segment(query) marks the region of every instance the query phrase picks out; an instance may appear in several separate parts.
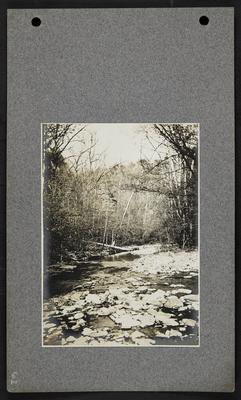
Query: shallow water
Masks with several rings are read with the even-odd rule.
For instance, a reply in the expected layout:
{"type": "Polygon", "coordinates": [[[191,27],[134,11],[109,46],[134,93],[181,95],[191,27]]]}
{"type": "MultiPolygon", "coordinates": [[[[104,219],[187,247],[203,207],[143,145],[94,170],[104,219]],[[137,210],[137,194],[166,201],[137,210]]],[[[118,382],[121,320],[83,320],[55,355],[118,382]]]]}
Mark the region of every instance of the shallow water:
{"type": "Polygon", "coordinates": [[[67,293],[71,291],[78,285],[85,280],[95,272],[101,267],[101,263],[94,263],[88,262],[90,263],[82,262],[72,270],[62,271],[48,272],[44,274],[44,298],[52,297],[58,295],[62,295],[67,293]]]}
{"type": "MultiPolygon", "coordinates": [[[[134,294],[136,301],[141,301],[145,293],[155,293],[158,289],[167,292],[167,296],[172,295],[172,291],[180,288],[192,290],[192,294],[198,294],[198,274],[196,270],[189,265],[188,270],[183,271],[176,269],[176,264],[167,268],[166,272],[161,271],[154,274],[147,271],[137,271],[135,266],[143,268],[143,264],[152,271],[153,261],[152,254],[157,254],[156,262],[161,264],[167,259],[163,255],[156,252],[156,247],[153,247],[152,252],[149,245],[148,249],[140,249],[137,255],[124,254],[114,259],[109,257],[97,262],[80,262],[73,268],[67,266],[67,270],[61,271],[53,270],[44,275],[44,289],[45,302],[48,312],[56,308],[61,310],[61,307],[73,304],[73,300],[65,299],[64,295],[68,297],[72,298],[73,294],[83,299],[86,295],[85,293],[101,295],[101,294],[109,291],[111,287],[119,288],[125,293],[130,294],[134,294]],[[171,285],[179,285],[174,287],[171,285]]],[[[154,327],[136,328],[153,341],[152,345],[190,345],[197,344],[198,334],[198,328],[187,327],[182,337],[169,338],[159,337],[156,332],[165,333],[168,328],[164,325],[155,323],[154,327]]],[[[124,341],[120,344],[131,344],[133,343],[127,332],[121,328],[121,326],[108,316],[104,316],[89,313],[87,304],[85,313],[86,327],[96,330],[101,329],[109,329],[110,334],[113,339],[117,338],[124,341]]],[[[178,322],[179,328],[174,327],[173,329],[179,329],[182,325],[182,319],[189,319],[198,321],[198,311],[188,309],[183,311],[173,309],[171,312],[173,316],[178,322]]],[[[71,330],[71,321],[69,327],[63,330],[63,338],[67,338],[71,336],[77,339],[82,337],[81,331],[76,333],[71,330]]],[[[122,300],[120,306],[117,297],[116,307],[130,312],[129,307],[125,305],[125,300],[122,300]]],[[[104,302],[101,306],[95,306],[89,307],[90,311],[96,309],[98,314],[98,309],[102,307],[107,307],[111,306],[108,302],[104,302]]],[[[47,319],[52,323],[59,324],[59,319],[52,315],[47,319]]],[[[162,311],[168,314],[171,311],[163,306],[162,311]]],[[[184,293],[176,293],[175,296],[182,297],[184,293]]],[[[140,314],[145,315],[145,309],[141,309],[140,314]]],[[[59,339],[54,344],[59,344],[59,339]]],[[[99,339],[105,341],[104,337],[99,339]]],[[[176,259],[176,254],[172,257],[176,259]]],[[[97,339],[93,337],[93,342],[97,339]]],[[[129,332],[135,331],[135,328],[129,332]]],[[[48,336],[46,339],[48,344],[48,336]]]]}

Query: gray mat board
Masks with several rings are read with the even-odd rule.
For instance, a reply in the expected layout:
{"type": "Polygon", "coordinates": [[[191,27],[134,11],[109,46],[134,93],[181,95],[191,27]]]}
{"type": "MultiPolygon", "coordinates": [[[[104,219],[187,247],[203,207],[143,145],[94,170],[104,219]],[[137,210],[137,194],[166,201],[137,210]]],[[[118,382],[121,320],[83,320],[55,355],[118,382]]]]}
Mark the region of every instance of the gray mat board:
{"type": "Polygon", "coordinates": [[[234,386],[234,93],[233,8],[143,9],[8,10],[8,138],[7,169],[8,177],[7,212],[8,389],[13,392],[28,391],[92,391],[113,390],[232,391],[234,386]],[[201,344],[198,348],[41,348],[41,237],[40,214],[40,122],[200,122],[200,218],[201,284],[201,344]],[[40,28],[32,27],[31,20],[35,15],[43,19],[40,28]],[[201,26],[198,21],[201,15],[209,15],[209,26],[201,26]]]}

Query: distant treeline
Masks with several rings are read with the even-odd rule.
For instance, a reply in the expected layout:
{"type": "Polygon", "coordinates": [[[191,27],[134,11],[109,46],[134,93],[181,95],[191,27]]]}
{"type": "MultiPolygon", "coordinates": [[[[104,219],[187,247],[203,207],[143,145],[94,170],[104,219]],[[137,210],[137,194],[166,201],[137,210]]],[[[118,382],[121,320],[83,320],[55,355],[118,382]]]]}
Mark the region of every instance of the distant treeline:
{"type": "Polygon", "coordinates": [[[101,154],[96,154],[95,136],[88,132],[88,125],[56,124],[45,124],[43,128],[43,211],[45,264],[51,264],[68,258],[68,254],[83,251],[88,247],[88,241],[93,241],[120,246],[133,244],[158,243],[177,245],[183,248],[190,248],[197,245],[198,217],[198,126],[191,124],[187,125],[177,124],[149,124],[143,127],[144,138],[152,145],[155,156],[152,161],[145,159],[127,165],[117,164],[110,167],[105,165],[101,154]],[[78,140],[78,155],[66,151],[78,140]]]}

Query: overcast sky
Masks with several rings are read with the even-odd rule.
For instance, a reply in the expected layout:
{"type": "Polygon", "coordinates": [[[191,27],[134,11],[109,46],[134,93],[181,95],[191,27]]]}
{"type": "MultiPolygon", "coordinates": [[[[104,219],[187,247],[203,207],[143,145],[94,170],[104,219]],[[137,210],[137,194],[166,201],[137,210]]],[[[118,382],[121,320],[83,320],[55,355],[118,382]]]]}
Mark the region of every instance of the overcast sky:
{"type": "MultiPolygon", "coordinates": [[[[153,159],[154,155],[153,149],[146,139],[144,129],[145,124],[127,124],[123,123],[119,124],[114,124],[88,124],[86,130],[86,131],[94,133],[96,136],[96,154],[104,153],[105,163],[107,165],[112,165],[118,163],[127,163],[134,162],[142,158],[153,159]]],[[[72,153],[77,154],[81,147],[80,143],[75,143],[72,147],[72,153]]],[[[75,124],[77,130],[79,124],[75,124]]]]}

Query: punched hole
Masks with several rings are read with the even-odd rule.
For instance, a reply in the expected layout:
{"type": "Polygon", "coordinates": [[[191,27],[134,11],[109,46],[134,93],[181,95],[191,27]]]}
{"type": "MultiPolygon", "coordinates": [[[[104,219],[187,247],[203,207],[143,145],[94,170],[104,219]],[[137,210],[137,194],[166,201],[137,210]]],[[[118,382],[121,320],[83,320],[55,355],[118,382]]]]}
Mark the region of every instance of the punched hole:
{"type": "Polygon", "coordinates": [[[31,22],[34,27],[37,27],[41,25],[41,19],[37,17],[34,17],[31,22]]]}
{"type": "Polygon", "coordinates": [[[199,19],[200,24],[203,25],[208,25],[209,21],[209,18],[206,16],[201,16],[199,19]]]}

